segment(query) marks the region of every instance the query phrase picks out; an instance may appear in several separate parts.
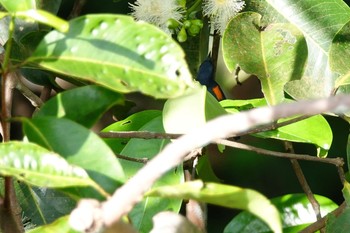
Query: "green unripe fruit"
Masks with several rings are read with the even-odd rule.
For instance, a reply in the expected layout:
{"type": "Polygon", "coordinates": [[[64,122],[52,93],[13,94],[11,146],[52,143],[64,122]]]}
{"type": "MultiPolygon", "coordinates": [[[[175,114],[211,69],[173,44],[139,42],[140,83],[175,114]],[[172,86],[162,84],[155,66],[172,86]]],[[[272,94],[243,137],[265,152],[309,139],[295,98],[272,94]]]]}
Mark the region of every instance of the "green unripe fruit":
{"type": "Polygon", "coordinates": [[[187,31],[190,36],[194,36],[198,35],[201,29],[201,27],[192,24],[190,28],[188,29],[187,30],[187,31]]]}
{"type": "Polygon", "coordinates": [[[187,29],[190,28],[191,24],[191,21],[187,20],[185,20],[183,24],[183,27],[187,29]]]}
{"type": "Polygon", "coordinates": [[[187,35],[186,30],[183,26],[177,35],[177,40],[180,42],[185,42],[187,39],[187,35]]]}

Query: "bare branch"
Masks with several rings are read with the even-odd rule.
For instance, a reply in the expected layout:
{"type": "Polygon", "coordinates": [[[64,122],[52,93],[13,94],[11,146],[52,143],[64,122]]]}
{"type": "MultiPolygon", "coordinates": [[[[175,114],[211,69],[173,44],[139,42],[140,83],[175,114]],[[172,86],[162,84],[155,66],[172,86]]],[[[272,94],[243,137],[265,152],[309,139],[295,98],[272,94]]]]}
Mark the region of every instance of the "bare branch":
{"type": "MultiPolygon", "coordinates": [[[[350,108],[350,96],[340,95],[332,98],[310,101],[304,101],[295,103],[283,104],[276,106],[259,108],[237,114],[221,116],[209,122],[202,127],[194,130],[188,134],[182,136],[168,145],[134,176],[125,183],[122,187],[117,190],[110,199],[102,203],[102,220],[105,225],[109,226],[118,220],[132,209],[134,205],[142,199],[143,195],[153,184],[158,179],[169,170],[175,167],[182,162],[186,155],[193,150],[204,146],[216,140],[226,138],[233,134],[240,134],[259,126],[273,122],[279,119],[297,115],[313,115],[328,111],[343,112],[350,108]]],[[[74,213],[79,213],[79,209],[75,209],[74,213]]],[[[95,221],[101,221],[101,219],[95,219],[95,221]]]]}

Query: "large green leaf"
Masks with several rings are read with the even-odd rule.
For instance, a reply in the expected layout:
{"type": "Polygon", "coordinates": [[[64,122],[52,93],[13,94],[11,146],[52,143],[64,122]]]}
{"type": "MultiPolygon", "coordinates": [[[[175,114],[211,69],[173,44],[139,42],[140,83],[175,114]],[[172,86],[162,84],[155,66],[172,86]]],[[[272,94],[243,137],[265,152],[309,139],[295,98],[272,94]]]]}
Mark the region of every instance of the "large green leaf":
{"type": "Polygon", "coordinates": [[[88,128],[93,126],[102,115],[106,111],[114,105],[119,104],[123,104],[123,96],[120,94],[99,86],[90,85],[86,86],[77,88],[60,93],[55,96],[45,103],[40,110],[40,111],[35,114],[35,117],[46,116],[53,116],[59,118],[66,118],[79,123],[83,125],[88,128]]]}
{"type": "MultiPolygon", "coordinates": [[[[177,200],[165,198],[150,197],[146,197],[143,201],[136,205],[129,215],[135,228],[142,232],[149,232],[152,228],[152,217],[157,213],[166,210],[177,212],[180,210],[182,200],[177,200]]],[[[162,150],[165,145],[170,141],[168,140],[159,140],[131,139],[121,153],[123,155],[138,158],[152,158],[162,150]]],[[[184,180],[184,176],[182,166],[180,166],[173,170],[169,171],[166,175],[163,175],[161,179],[158,180],[154,186],[165,185],[171,185],[178,184],[184,180]]],[[[160,116],[155,118],[140,128],[140,131],[164,132],[162,124],[162,117],[160,116]]],[[[129,161],[121,160],[121,164],[125,170],[127,177],[133,176],[144,164],[129,161]]]]}
{"type": "MultiPolygon", "coordinates": [[[[320,148],[322,148],[318,150],[318,155],[322,157],[327,155],[328,150],[329,150],[332,143],[333,137],[332,130],[325,118],[321,115],[317,115],[273,130],[261,132],[253,135],[260,137],[267,138],[272,138],[280,140],[313,144],[320,148]]],[[[248,100],[224,100],[219,103],[229,112],[233,113],[239,111],[247,110],[263,106],[266,106],[267,102],[263,99],[252,99],[248,100]]],[[[276,122],[281,123],[290,119],[281,119],[276,122]]],[[[287,103],[292,101],[286,99],[287,103]]]]}
{"type": "Polygon", "coordinates": [[[50,32],[39,45],[37,49],[27,62],[36,64],[47,69],[97,83],[120,92],[139,91],[157,98],[169,98],[181,95],[194,86],[198,86],[191,77],[181,47],[167,35],[157,28],[144,22],[135,22],[130,16],[102,14],[97,15],[88,15],[73,19],[70,23],[70,30],[66,35],[56,31],[50,32]]]}
{"type": "Polygon", "coordinates": [[[186,95],[176,98],[167,100],[164,106],[163,111],[163,122],[166,133],[177,133],[182,134],[190,131],[195,128],[199,127],[203,125],[209,120],[221,115],[226,114],[225,110],[223,109],[217,101],[207,90],[205,86],[202,86],[202,88],[188,95],[186,95]]]}
{"type": "Polygon", "coordinates": [[[249,189],[244,189],[239,187],[220,184],[212,183],[204,183],[198,180],[177,185],[159,187],[151,190],[145,195],[152,196],[167,197],[185,199],[193,199],[198,201],[222,206],[226,207],[246,210],[262,219],[274,232],[282,232],[281,230],[282,226],[279,214],[277,210],[266,197],[256,191],[249,189]]]}
{"type": "MultiPolygon", "coordinates": [[[[317,220],[313,209],[305,194],[289,194],[281,197],[273,198],[271,201],[277,208],[282,218],[283,230],[284,233],[294,233],[298,232],[304,228],[311,223],[315,222],[317,220]]],[[[244,211],[232,219],[229,224],[225,227],[224,233],[237,233],[260,232],[266,232],[264,233],[272,232],[265,223],[255,216],[248,212],[244,211]]],[[[321,215],[323,216],[337,208],[337,204],[325,197],[317,195],[314,196],[320,204],[321,211],[321,215]]]]}
{"type": "MultiPolygon", "coordinates": [[[[162,112],[158,110],[144,110],[146,111],[141,111],[131,115],[123,120],[118,121],[108,126],[101,131],[104,132],[108,132],[129,131],[136,131],[138,130],[147,123],[153,119],[159,116],[161,116],[162,112]]],[[[115,153],[120,153],[128,142],[129,142],[129,138],[104,138],[104,140],[115,153]]]]}
{"type": "Polygon", "coordinates": [[[337,79],[336,81],[335,88],[337,88],[342,85],[349,85],[350,83],[350,64],[347,59],[350,55],[350,39],[349,35],[350,31],[350,22],[349,20],[336,35],[333,40],[332,46],[331,46],[329,54],[329,59],[330,65],[332,70],[342,75],[342,76],[337,79]]]}
{"type": "Polygon", "coordinates": [[[350,14],[349,7],[341,0],[305,0],[301,1],[287,0],[267,0],[280,14],[302,31],[307,40],[308,48],[308,62],[306,70],[302,79],[293,81],[286,84],[285,89],[290,95],[297,99],[314,98],[327,97],[332,93],[337,74],[331,72],[328,62],[328,54],[331,43],[335,35],[345,23],[349,20],[350,14]]]}
{"type": "MultiPolygon", "coordinates": [[[[102,187],[106,191],[110,193],[114,192],[117,187],[125,180],[123,170],[111,149],[95,134],[91,131],[72,121],[64,118],[60,119],[52,117],[37,117],[39,118],[27,119],[23,119],[24,129],[26,135],[30,141],[37,143],[57,153],[66,158],[69,163],[82,167],[87,171],[90,177],[102,187]]],[[[78,195],[91,197],[91,195],[96,196],[95,192],[92,193],[88,190],[78,190],[76,191],[83,192],[78,195]]],[[[67,190],[72,192],[75,190],[67,190]]]]}
{"type": "Polygon", "coordinates": [[[56,232],[63,233],[79,233],[79,231],[76,231],[71,228],[69,222],[69,216],[65,216],[58,219],[54,222],[48,225],[41,226],[31,230],[27,231],[29,233],[52,233],[56,232]]]}
{"type": "Polygon", "coordinates": [[[260,79],[263,93],[269,104],[274,105],[284,101],[284,86],[288,81],[300,79],[303,73],[307,55],[307,46],[302,33],[297,28],[290,24],[271,24],[262,30],[261,15],[253,12],[246,12],[237,15],[229,23],[224,33],[223,40],[223,56],[228,67],[233,67],[238,63],[243,70],[249,73],[254,74],[260,79]]]}
{"type": "Polygon", "coordinates": [[[23,181],[29,184],[37,186],[52,187],[58,188],[58,187],[81,186],[91,186],[96,187],[96,185],[89,177],[86,171],[79,167],[69,164],[65,159],[50,151],[35,144],[20,142],[8,142],[0,144],[0,173],[4,176],[12,176],[19,180],[23,181]]]}

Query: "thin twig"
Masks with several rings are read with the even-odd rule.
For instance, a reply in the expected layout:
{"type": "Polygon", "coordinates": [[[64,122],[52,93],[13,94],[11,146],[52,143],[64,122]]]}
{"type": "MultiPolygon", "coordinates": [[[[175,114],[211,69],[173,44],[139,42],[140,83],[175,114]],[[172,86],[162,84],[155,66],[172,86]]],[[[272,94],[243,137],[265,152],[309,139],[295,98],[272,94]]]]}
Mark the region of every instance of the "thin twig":
{"type": "Polygon", "coordinates": [[[312,156],[305,154],[298,154],[282,152],[278,152],[260,148],[229,140],[220,139],[214,141],[215,143],[227,146],[236,148],[255,152],[259,154],[277,157],[282,158],[293,159],[324,163],[331,164],[336,165],[334,166],[340,167],[344,165],[344,161],[343,159],[338,157],[336,158],[321,158],[312,156]]]}
{"type": "MultiPolygon", "coordinates": [[[[308,199],[311,204],[316,216],[317,220],[321,219],[321,215],[320,206],[319,202],[317,201],[309,185],[304,174],[298,161],[299,160],[294,159],[290,159],[292,166],[293,169],[302,188],[308,199]]],[[[285,147],[288,152],[294,153],[294,149],[292,143],[290,142],[285,141],[284,143],[285,147]]]]}
{"type": "Polygon", "coordinates": [[[118,154],[116,154],[116,157],[124,160],[135,162],[146,164],[149,160],[148,158],[138,158],[130,157],[118,154]]]}
{"type": "Polygon", "coordinates": [[[146,131],[111,131],[109,132],[100,132],[99,135],[100,136],[104,138],[132,138],[151,139],[175,139],[181,136],[181,134],[176,134],[162,133],[146,131]]]}
{"type": "Polygon", "coordinates": [[[70,223],[77,222],[81,227],[83,223],[80,217],[85,211],[91,211],[91,216],[98,216],[98,218],[94,219],[94,223],[98,226],[101,221],[108,227],[125,215],[133,208],[135,204],[141,200],[144,194],[154,183],[158,179],[164,174],[171,169],[182,163],[184,158],[193,150],[204,146],[219,139],[226,138],[233,134],[239,134],[261,125],[268,124],[282,118],[286,118],[296,115],[313,115],[331,111],[340,112],[347,111],[350,107],[350,96],[343,95],[339,95],[331,98],[311,101],[302,101],[295,103],[283,104],[276,106],[259,108],[244,112],[222,116],[208,122],[203,126],[194,130],[187,134],[182,136],[168,145],[142,168],[120,188],[115,192],[111,198],[101,204],[101,209],[95,215],[96,208],[89,210],[76,208],[71,214],[70,223]]]}
{"type": "Polygon", "coordinates": [[[329,215],[333,215],[336,217],[343,213],[346,207],[346,203],[344,201],[339,207],[330,213],[326,216],[318,220],[312,224],[300,231],[299,233],[312,233],[316,232],[321,229],[325,227],[328,216],[329,215]]]}
{"type": "Polygon", "coordinates": [[[72,19],[75,18],[79,16],[86,2],[86,0],[75,0],[72,10],[69,16],[68,15],[68,19],[72,19]]]}

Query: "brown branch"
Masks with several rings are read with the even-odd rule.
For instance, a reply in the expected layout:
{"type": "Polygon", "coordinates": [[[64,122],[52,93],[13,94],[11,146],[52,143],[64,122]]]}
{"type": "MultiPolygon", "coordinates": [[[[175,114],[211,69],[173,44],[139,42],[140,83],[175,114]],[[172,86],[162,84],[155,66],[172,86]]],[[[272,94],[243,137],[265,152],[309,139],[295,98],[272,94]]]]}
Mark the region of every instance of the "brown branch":
{"type": "Polygon", "coordinates": [[[99,135],[100,136],[104,138],[132,138],[151,139],[175,139],[181,136],[181,134],[176,134],[162,133],[146,131],[111,131],[109,132],[100,132],[99,135]]]}
{"type": "Polygon", "coordinates": [[[330,213],[326,216],[318,220],[312,224],[300,231],[299,233],[312,233],[316,232],[321,229],[325,227],[328,216],[330,214],[334,215],[336,217],[343,213],[346,207],[346,203],[344,201],[339,207],[330,213]]]}
{"type": "MultiPolygon", "coordinates": [[[[233,134],[237,134],[246,132],[261,125],[268,124],[279,119],[301,114],[308,115],[313,115],[331,111],[339,112],[343,112],[350,109],[350,96],[340,95],[331,98],[311,101],[303,101],[270,107],[263,107],[244,112],[222,116],[210,121],[203,126],[192,131],[169,144],[157,155],[142,168],[120,188],[115,192],[111,198],[102,203],[99,215],[100,217],[93,219],[97,226],[102,221],[104,225],[109,226],[128,213],[134,206],[138,202],[142,199],[144,194],[154,183],[158,179],[169,170],[175,167],[182,162],[185,157],[193,150],[204,146],[219,139],[226,138],[233,134]]],[[[80,218],[76,218],[87,211],[76,208],[71,215],[70,222],[77,222],[83,224],[80,218]]],[[[97,209],[90,209],[91,213],[97,209]]],[[[92,213],[91,216],[96,216],[92,213]]]]}
{"type": "Polygon", "coordinates": [[[332,164],[338,167],[340,167],[344,165],[344,160],[341,158],[321,158],[312,156],[305,154],[298,154],[282,152],[278,152],[260,148],[233,141],[221,139],[213,141],[219,144],[236,148],[255,152],[259,154],[277,157],[282,158],[293,159],[325,163],[332,164]]]}
{"type": "Polygon", "coordinates": [[[148,158],[135,158],[131,157],[118,154],[116,154],[116,157],[124,160],[135,162],[146,164],[149,160],[148,158]]]}

